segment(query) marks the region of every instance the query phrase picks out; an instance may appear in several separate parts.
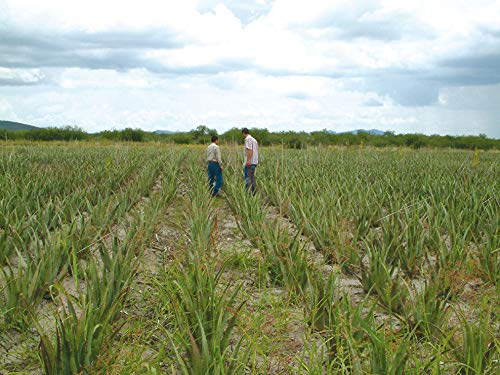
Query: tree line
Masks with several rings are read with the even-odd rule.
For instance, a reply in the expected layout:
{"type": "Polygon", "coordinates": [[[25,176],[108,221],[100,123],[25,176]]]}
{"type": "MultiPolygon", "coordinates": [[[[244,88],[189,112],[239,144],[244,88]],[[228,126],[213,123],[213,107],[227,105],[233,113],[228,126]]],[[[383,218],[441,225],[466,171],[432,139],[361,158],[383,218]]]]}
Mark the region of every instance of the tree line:
{"type": "MultiPolygon", "coordinates": [[[[264,128],[250,128],[251,134],[264,146],[280,145],[287,148],[301,149],[313,146],[321,145],[391,147],[406,147],[417,148],[428,147],[435,148],[480,149],[484,150],[495,149],[500,149],[500,139],[492,139],[483,134],[476,136],[427,135],[421,134],[397,134],[393,132],[386,132],[381,135],[372,134],[368,132],[360,131],[356,134],[350,133],[333,133],[326,130],[307,132],[284,131],[280,132],[272,132],[264,128]]],[[[69,127],[57,128],[53,127],[30,130],[12,130],[0,129],[0,140],[55,141],[70,141],[103,140],[122,142],[165,142],[179,144],[208,144],[212,134],[218,135],[222,144],[242,143],[241,128],[233,128],[219,135],[216,130],[201,125],[190,131],[160,134],[153,132],[147,132],[140,129],[107,130],[96,133],[88,133],[77,127],[69,127]]]]}

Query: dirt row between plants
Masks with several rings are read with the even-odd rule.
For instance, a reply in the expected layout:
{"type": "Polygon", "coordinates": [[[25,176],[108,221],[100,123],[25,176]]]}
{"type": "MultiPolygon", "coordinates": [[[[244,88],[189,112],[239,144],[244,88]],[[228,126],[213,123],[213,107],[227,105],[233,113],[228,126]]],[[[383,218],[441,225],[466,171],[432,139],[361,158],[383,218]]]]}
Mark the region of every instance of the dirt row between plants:
{"type": "Polygon", "coordinates": [[[239,300],[245,299],[246,303],[241,311],[239,322],[240,326],[256,346],[257,354],[256,361],[252,364],[254,373],[279,374],[290,374],[290,367],[295,367],[297,358],[303,350],[304,344],[304,335],[303,312],[301,307],[293,304],[288,299],[286,288],[266,285],[266,280],[258,266],[263,260],[261,253],[241,231],[236,217],[225,199],[217,198],[215,206],[215,210],[219,228],[218,239],[218,248],[221,256],[231,259],[234,266],[229,268],[224,274],[224,283],[236,285],[243,282],[239,300]]]}

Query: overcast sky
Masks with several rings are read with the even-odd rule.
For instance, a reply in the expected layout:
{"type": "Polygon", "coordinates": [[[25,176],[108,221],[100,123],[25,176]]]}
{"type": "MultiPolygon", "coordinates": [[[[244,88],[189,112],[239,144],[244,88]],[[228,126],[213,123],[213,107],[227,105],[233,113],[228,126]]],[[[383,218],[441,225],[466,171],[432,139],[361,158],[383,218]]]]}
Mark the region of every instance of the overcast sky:
{"type": "Polygon", "coordinates": [[[362,128],[433,134],[484,134],[500,139],[500,1],[425,0],[421,1],[253,0],[143,0],[139,1],[117,0],[0,0],[0,119],[45,126],[77,125],[88,131],[137,127],[147,130],[188,130],[202,124],[222,132],[235,126],[266,127],[272,131],[328,129],[342,131],[362,128]]]}

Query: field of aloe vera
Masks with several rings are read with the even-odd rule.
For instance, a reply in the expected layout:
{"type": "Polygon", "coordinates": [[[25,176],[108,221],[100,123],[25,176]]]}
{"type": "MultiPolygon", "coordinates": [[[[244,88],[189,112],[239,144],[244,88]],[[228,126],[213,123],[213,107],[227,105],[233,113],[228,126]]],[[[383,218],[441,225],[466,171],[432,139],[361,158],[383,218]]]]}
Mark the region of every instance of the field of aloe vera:
{"type": "Polygon", "coordinates": [[[476,374],[497,374],[500,370],[500,154],[496,152],[357,148],[263,149],[257,170],[258,194],[252,195],[243,190],[241,146],[222,146],[225,182],[221,196],[213,199],[208,191],[203,148],[157,144],[129,145],[97,144],[5,144],[0,150],[0,374],[476,374]]]}

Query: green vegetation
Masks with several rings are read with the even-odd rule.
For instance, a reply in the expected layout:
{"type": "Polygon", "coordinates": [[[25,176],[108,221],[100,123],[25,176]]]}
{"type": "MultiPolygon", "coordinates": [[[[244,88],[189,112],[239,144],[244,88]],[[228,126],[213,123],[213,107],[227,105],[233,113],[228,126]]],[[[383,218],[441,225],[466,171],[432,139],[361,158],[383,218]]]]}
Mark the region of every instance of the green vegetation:
{"type": "MultiPolygon", "coordinates": [[[[222,146],[225,164],[223,198],[211,198],[205,175],[204,147],[155,143],[57,142],[6,142],[0,150],[0,372],[4,374],[34,373],[57,374],[293,374],[423,374],[497,374],[500,360],[500,252],[499,155],[497,151],[417,150],[409,148],[337,147],[314,146],[304,150],[263,147],[257,172],[258,192],[254,196],[243,189],[241,147],[222,146]]],[[[211,130],[200,128],[200,140],[211,130]]]]}
{"type": "Polygon", "coordinates": [[[0,128],[0,139],[5,140],[19,140],[23,139],[31,141],[69,141],[89,139],[90,135],[79,128],[69,126],[71,127],[56,128],[56,127],[15,130],[4,129],[0,128]]]}
{"type": "MultiPolygon", "coordinates": [[[[410,134],[397,134],[393,132],[375,133],[364,131],[341,133],[334,133],[326,130],[316,131],[310,133],[289,131],[283,132],[274,132],[261,128],[250,128],[251,134],[264,146],[280,146],[293,149],[304,149],[308,147],[324,145],[346,146],[405,147],[416,149],[427,147],[434,148],[479,149],[483,150],[500,149],[500,140],[488,138],[483,134],[476,136],[462,136],[410,134]]],[[[201,125],[188,132],[147,132],[140,129],[127,128],[122,130],[105,130],[94,134],[90,134],[77,127],[50,128],[29,128],[6,126],[0,125],[0,140],[18,140],[22,139],[34,141],[100,140],[130,142],[145,142],[150,141],[180,144],[208,144],[212,134],[217,134],[217,130],[201,125]]],[[[241,129],[233,128],[220,135],[221,144],[233,144],[242,142],[241,129]]]]}

